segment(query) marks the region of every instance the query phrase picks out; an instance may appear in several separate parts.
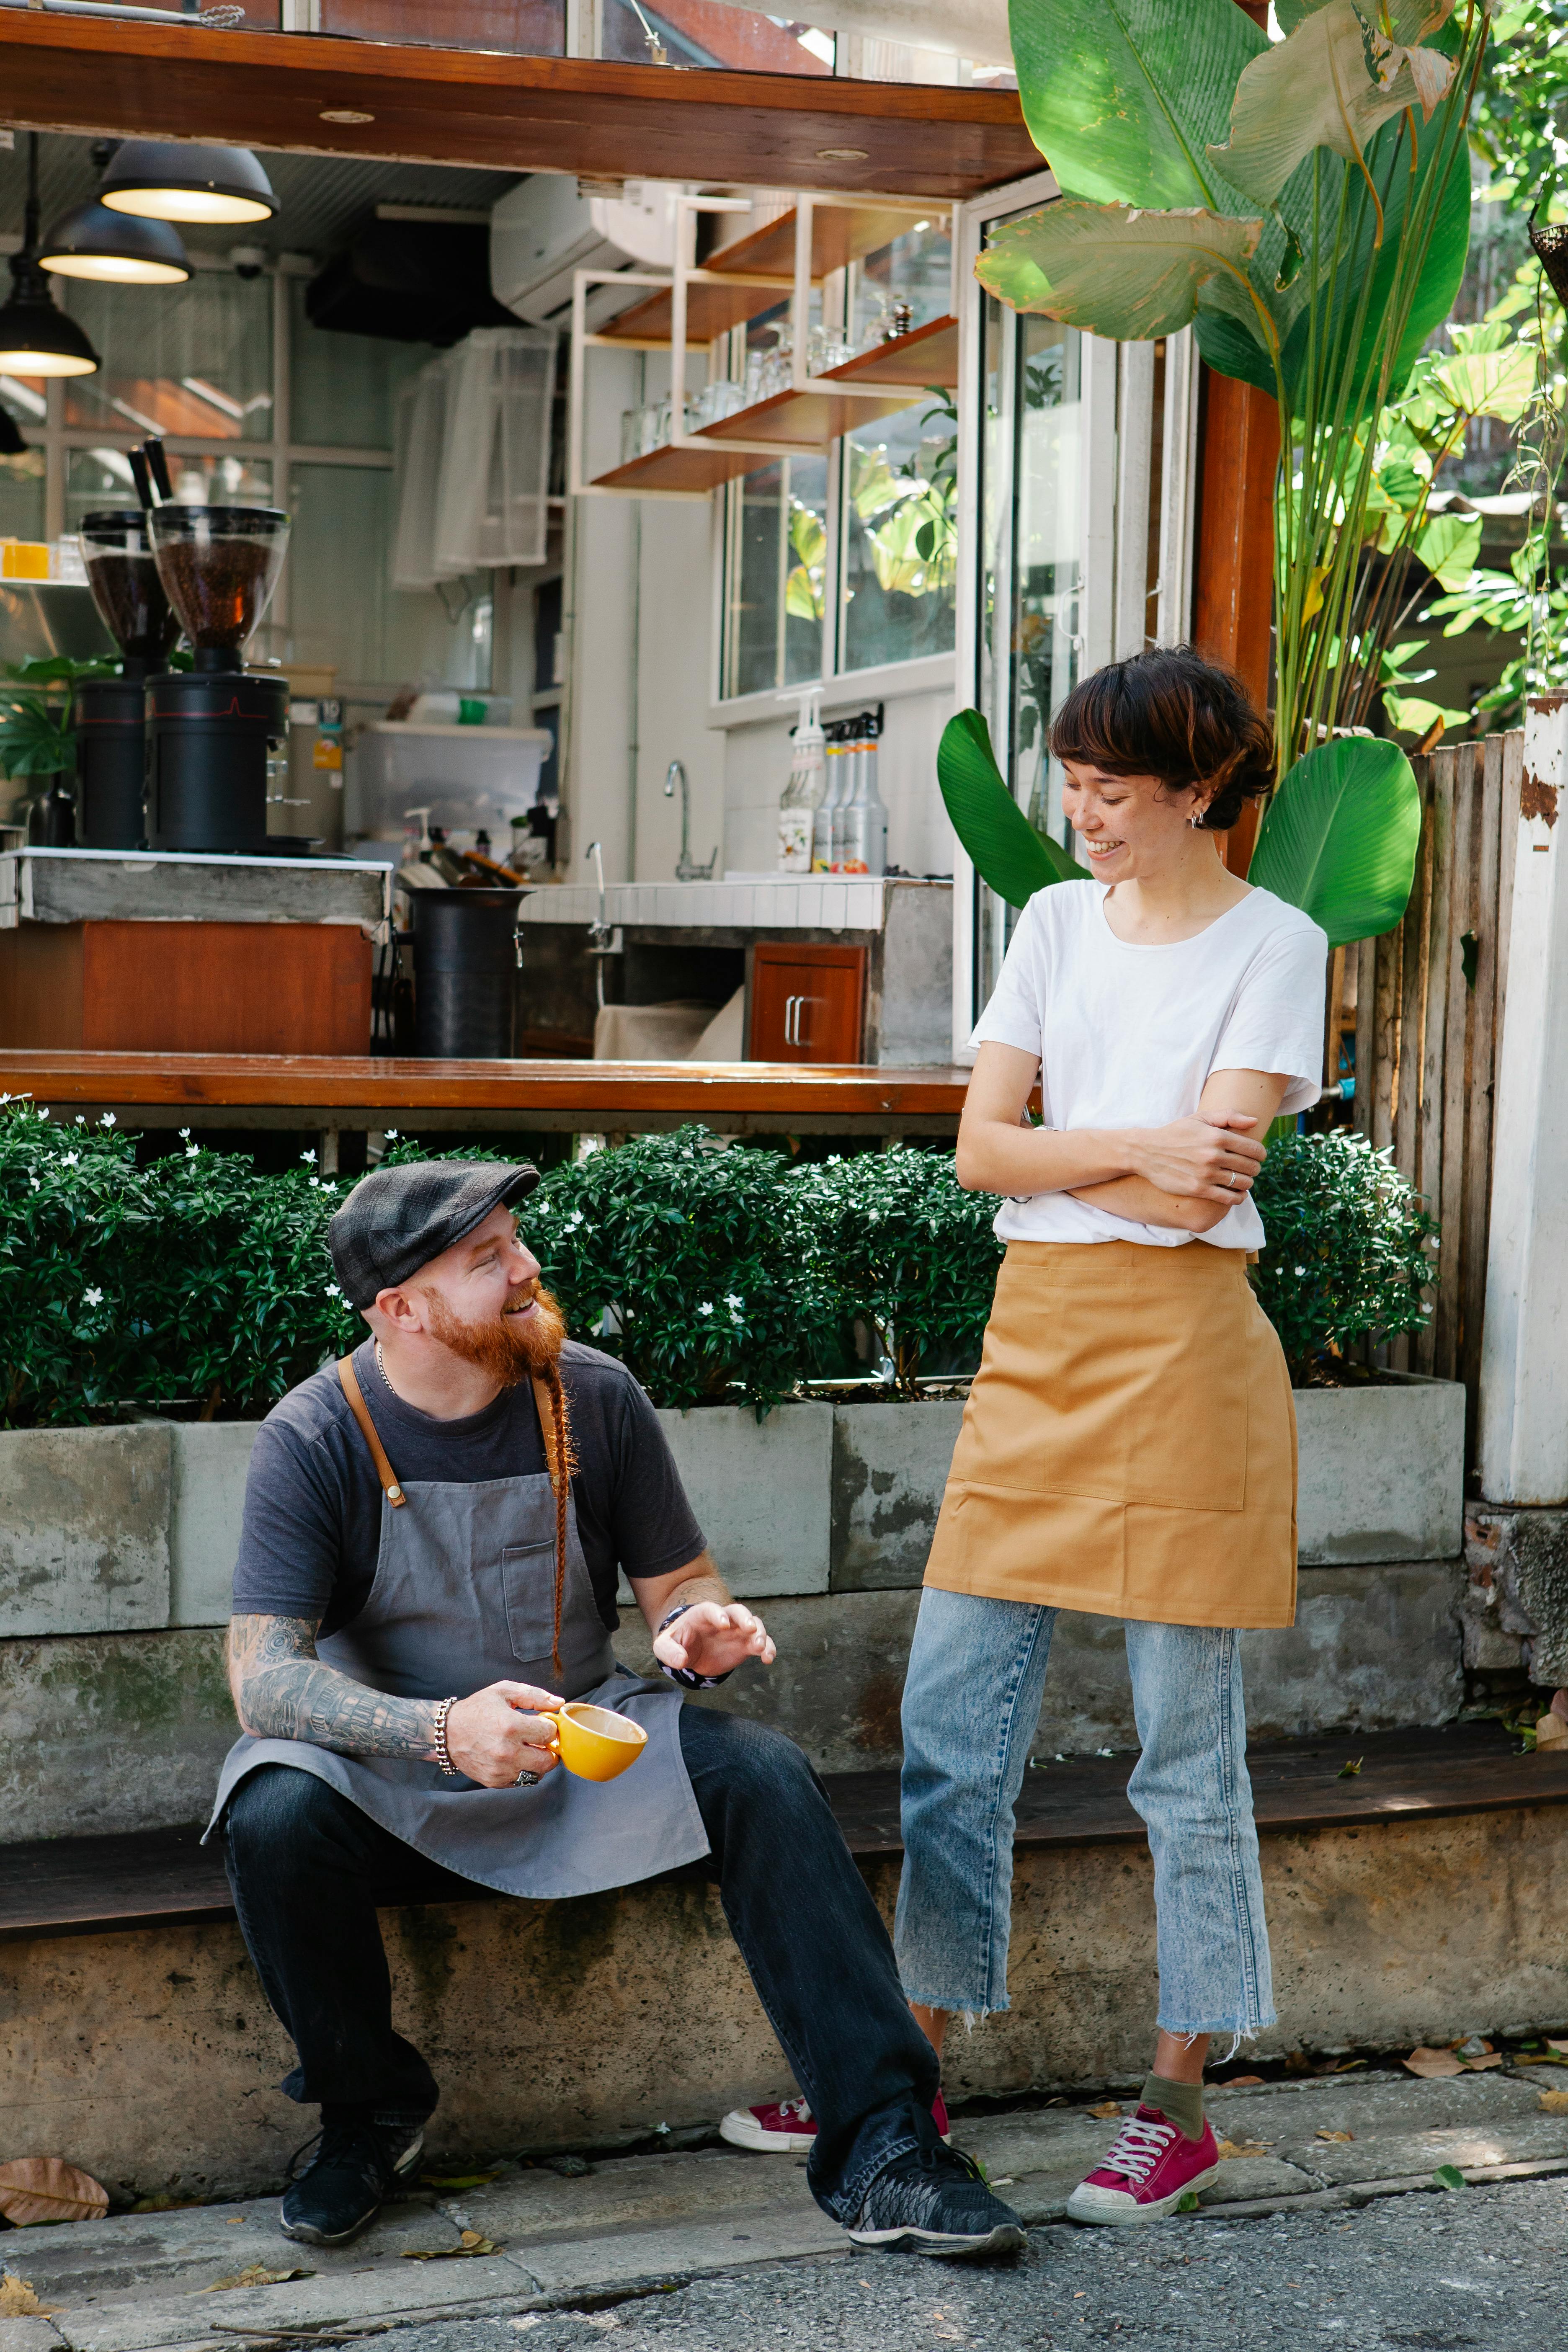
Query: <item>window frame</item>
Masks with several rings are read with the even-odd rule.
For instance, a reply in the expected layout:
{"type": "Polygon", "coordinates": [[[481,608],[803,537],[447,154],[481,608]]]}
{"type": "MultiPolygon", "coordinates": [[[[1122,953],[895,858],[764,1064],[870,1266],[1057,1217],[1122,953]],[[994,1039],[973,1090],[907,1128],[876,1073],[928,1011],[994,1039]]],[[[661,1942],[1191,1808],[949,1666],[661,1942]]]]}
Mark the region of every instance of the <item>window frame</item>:
{"type": "MultiPolygon", "coordinates": [[[[1079,570],[1083,585],[1077,640],[1079,675],[1142,649],[1144,643],[1178,644],[1187,635],[1191,606],[1197,450],[1197,355],[1191,328],[1165,339],[1163,463],[1159,488],[1157,580],[1148,583],[1154,382],[1152,344],[1120,345],[1083,332],[1080,344],[1084,495],[1081,502],[1079,570]],[[1150,596],[1157,603],[1153,639],[1145,637],[1150,596]]],[[[954,706],[983,708],[984,479],[985,294],[973,271],[991,225],[1036,208],[1062,194],[1051,171],[1045,170],[961,205],[953,252],[959,321],[957,599],[954,706]]],[[[996,902],[954,836],[952,1054],[955,1064],[973,1064],[969,1036],[981,1012],[979,945],[982,927],[996,902]]],[[[1008,771],[1009,746],[995,746],[1004,774],[1008,771]]]]}

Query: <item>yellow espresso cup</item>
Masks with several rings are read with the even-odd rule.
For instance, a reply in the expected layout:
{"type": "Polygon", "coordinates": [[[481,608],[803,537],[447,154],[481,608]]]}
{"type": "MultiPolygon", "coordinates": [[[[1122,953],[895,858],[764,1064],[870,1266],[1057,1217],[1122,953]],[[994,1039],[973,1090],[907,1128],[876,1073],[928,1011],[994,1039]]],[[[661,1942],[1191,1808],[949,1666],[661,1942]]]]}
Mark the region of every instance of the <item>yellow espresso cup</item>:
{"type": "Polygon", "coordinates": [[[557,1737],[549,1744],[566,1769],[580,1778],[601,1782],[612,1780],[634,1764],[647,1744],[647,1734],[639,1724],[622,1714],[584,1702],[571,1702],[556,1711],[543,1711],[543,1719],[554,1725],[557,1737]]]}

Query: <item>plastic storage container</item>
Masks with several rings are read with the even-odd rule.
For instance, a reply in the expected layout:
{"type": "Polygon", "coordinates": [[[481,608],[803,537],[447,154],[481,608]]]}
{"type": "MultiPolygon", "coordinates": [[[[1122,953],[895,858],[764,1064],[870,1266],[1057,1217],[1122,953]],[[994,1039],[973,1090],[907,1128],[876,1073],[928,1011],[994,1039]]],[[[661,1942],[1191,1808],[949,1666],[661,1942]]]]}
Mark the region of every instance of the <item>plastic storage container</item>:
{"type": "Polygon", "coordinates": [[[403,844],[405,832],[404,812],[412,805],[428,805],[431,822],[450,833],[468,835],[483,828],[494,839],[509,839],[511,818],[526,812],[535,800],[541,771],[552,740],[544,730],[490,726],[428,725],[380,720],[361,731],[356,757],[357,772],[349,809],[350,829],[365,837],[403,844]]]}

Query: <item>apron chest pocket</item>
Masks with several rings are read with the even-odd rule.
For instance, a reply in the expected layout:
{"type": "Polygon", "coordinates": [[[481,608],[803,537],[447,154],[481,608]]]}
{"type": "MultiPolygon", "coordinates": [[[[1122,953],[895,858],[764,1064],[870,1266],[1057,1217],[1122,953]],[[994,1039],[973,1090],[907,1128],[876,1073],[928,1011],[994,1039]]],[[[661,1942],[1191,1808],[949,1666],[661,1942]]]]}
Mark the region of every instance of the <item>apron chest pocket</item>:
{"type": "Polygon", "coordinates": [[[551,1658],[555,1628],[555,1549],[553,1541],[504,1548],[501,1553],[501,1583],[510,1640],[515,1659],[524,1664],[551,1658]]]}

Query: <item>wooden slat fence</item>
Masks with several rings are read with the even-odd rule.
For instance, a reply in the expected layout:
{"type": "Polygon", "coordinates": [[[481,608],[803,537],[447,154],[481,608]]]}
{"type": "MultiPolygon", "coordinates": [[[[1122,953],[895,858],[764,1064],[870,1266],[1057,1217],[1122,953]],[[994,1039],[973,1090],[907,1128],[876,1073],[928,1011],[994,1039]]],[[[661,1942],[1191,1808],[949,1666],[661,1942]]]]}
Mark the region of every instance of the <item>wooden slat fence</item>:
{"type": "Polygon", "coordinates": [[[1473,1453],[1489,1231],[1494,1074],[1507,980],[1509,934],[1523,757],[1521,730],[1440,750],[1415,763],[1423,803],[1423,829],[1414,887],[1405,920],[1398,929],[1335,952],[1329,992],[1341,1017],[1331,1024],[1329,1080],[1335,1076],[1340,1026],[1355,1033],[1354,1125],[1379,1149],[1392,1146],[1395,1165],[1426,1197],[1441,1223],[1440,1279],[1427,1328],[1378,1352],[1390,1367],[1463,1380],[1469,1395],[1469,1445],[1473,1453]]]}

